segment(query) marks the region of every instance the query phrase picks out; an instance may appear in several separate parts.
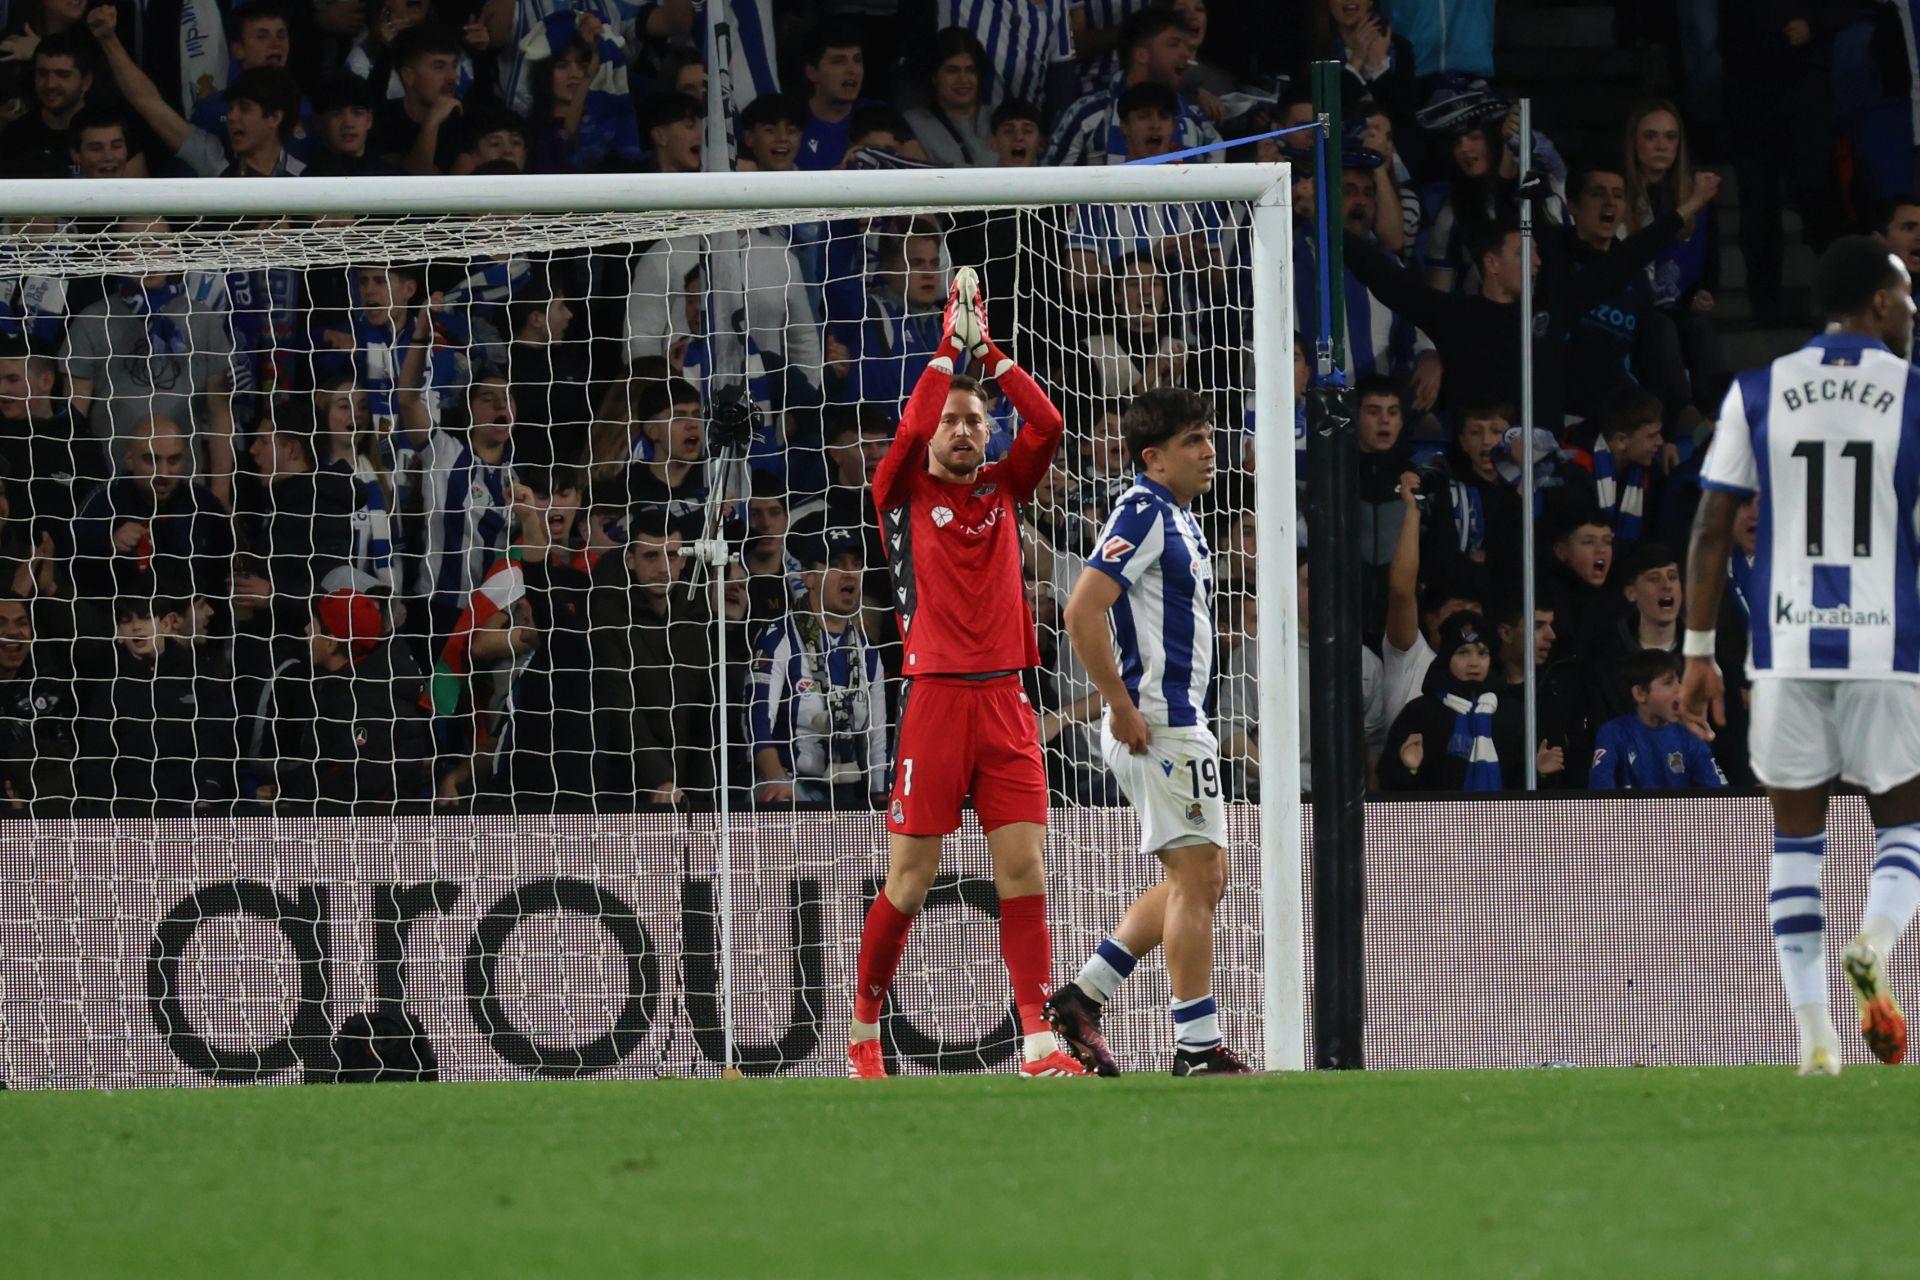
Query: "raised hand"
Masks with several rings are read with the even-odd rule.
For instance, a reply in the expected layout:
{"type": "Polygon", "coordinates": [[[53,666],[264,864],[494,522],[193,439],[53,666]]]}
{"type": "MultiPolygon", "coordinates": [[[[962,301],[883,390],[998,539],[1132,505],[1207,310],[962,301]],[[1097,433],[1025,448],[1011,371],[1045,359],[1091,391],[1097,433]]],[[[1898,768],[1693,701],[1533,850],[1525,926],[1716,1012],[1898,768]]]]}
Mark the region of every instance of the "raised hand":
{"type": "Polygon", "coordinates": [[[964,368],[967,355],[973,345],[975,320],[971,304],[973,297],[977,295],[977,282],[971,268],[961,268],[955,275],[944,311],[942,336],[934,357],[935,361],[946,360],[950,369],[964,368]]]}
{"type": "Polygon", "coordinates": [[[973,335],[970,347],[972,354],[982,362],[990,376],[997,378],[1013,364],[1012,359],[1001,350],[990,334],[984,297],[979,290],[971,268],[962,268],[974,288],[971,306],[973,335]]]}

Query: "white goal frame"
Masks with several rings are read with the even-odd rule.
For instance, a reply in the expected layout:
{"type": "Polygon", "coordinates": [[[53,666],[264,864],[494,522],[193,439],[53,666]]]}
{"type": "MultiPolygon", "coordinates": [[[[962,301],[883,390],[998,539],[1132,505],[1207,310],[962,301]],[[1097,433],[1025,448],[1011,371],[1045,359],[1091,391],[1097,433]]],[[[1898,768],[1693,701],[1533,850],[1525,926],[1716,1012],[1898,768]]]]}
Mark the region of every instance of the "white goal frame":
{"type": "MultiPolygon", "coordinates": [[[[1162,164],[1116,167],[614,175],[511,175],[440,177],[22,180],[0,183],[0,218],[256,217],[735,212],[740,228],[779,218],[782,211],[832,209],[1008,209],[1071,204],[1245,202],[1251,207],[1254,401],[1255,411],[1256,617],[1263,644],[1258,718],[1267,731],[1259,765],[1265,1058],[1269,1070],[1300,1070],[1308,1067],[1299,753],[1296,588],[1298,526],[1295,500],[1292,183],[1288,164],[1201,165],[1162,164]]],[[[729,902],[728,822],[720,823],[720,902],[729,902]]]]}

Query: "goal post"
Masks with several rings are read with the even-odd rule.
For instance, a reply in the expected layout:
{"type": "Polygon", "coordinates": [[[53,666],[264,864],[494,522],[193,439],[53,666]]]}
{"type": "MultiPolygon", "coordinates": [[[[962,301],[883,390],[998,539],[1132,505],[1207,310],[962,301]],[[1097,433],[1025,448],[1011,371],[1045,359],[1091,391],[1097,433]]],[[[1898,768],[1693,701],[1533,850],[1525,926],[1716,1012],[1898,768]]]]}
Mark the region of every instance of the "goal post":
{"type": "MultiPolygon", "coordinates": [[[[355,269],[484,262],[512,264],[570,253],[599,254],[608,262],[602,293],[572,298],[579,305],[599,304],[593,323],[626,325],[592,332],[591,342],[617,344],[624,355],[656,352],[670,361],[671,379],[696,379],[677,308],[698,310],[700,255],[734,245],[744,265],[747,294],[764,295],[770,288],[819,295],[821,280],[769,280],[745,234],[823,225],[823,250],[848,249],[865,265],[875,251],[867,229],[886,218],[897,255],[922,216],[979,215],[1009,227],[991,279],[1016,297],[992,296],[1011,319],[1010,349],[1022,363],[1040,362],[1055,400],[1072,398],[1080,413],[1069,412],[1070,432],[1087,430],[1074,421],[1097,421],[1125,402],[1109,378],[1100,388],[1067,384],[1104,377],[1131,358],[1150,364],[1122,333],[1114,351],[1071,350],[1056,334],[1028,327],[1039,309],[1121,308],[1101,318],[1119,327],[1137,305],[1122,298],[1125,283],[1096,288],[1084,277],[1097,268],[1130,261],[1136,241],[1144,246],[1138,256],[1157,260],[1162,251],[1156,237],[1213,236],[1212,262],[1197,264],[1176,257],[1160,285],[1174,294],[1211,270],[1229,299],[1217,307],[1231,322],[1203,324],[1179,345],[1197,390],[1220,392],[1253,425],[1247,455],[1229,461],[1238,488],[1225,501],[1243,502],[1251,511],[1251,583],[1238,584],[1265,651],[1235,679],[1257,681],[1258,697],[1242,710],[1256,732],[1258,802],[1238,806],[1237,831],[1257,831],[1260,898],[1253,912],[1246,945],[1258,951],[1249,984],[1257,981],[1261,1007],[1246,1030],[1263,1041],[1256,1055],[1266,1070],[1298,1070],[1308,1066],[1305,893],[1302,874],[1295,548],[1299,542],[1293,422],[1298,389],[1295,386],[1292,190],[1289,168],[1282,164],[1111,166],[1085,169],[878,170],[769,174],[702,173],[685,175],[500,175],[500,176],[297,179],[23,180],[0,184],[0,279],[134,279],[146,306],[154,305],[143,279],[149,273],[213,282],[201,285],[192,306],[223,328],[219,359],[237,370],[244,341],[237,334],[250,324],[250,349],[262,371],[247,387],[231,385],[234,406],[225,422],[230,452],[252,448],[254,422],[265,423],[271,436],[276,404],[312,388],[274,381],[274,368],[309,358],[304,331],[294,341],[265,318],[278,305],[270,281],[278,272],[305,288],[308,278],[355,269]],[[648,294],[639,283],[649,246],[691,236],[701,247],[690,258],[661,257],[657,286],[648,294]],[[251,272],[269,283],[246,301],[231,282],[251,272]],[[635,336],[658,318],[659,334],[635,336]],[[1221,389],[1205,385],[1212,377],[1232,384],[1221,389]],[[242,411],[242,392],[252,397],[252,411],[242,411]]],[[[155,958],[146,971],[116,979],[130,1041],[157,1031],[179,1057],[178,1043],[210,1045],[187,1065],[213,1079],[266,1078],[264,1062],[296,1063],[317,1072],[307,1047],[330,1026],[337,1047],[348,1033],[340,1030],[348,1016],[373,1017],[366,1010],[406,1013],[411,962],[416,974],[432,967],[410,959],[413,936],[421,946],[439,945],[428,922],[472,907],[477,916],[469,942],[445,941],[469,966],[464,1004],[447,1016],[515,1066],[527,1067],[527,1055],[551,1069],[544,1074],[580,1074],[622,1060],[635,1042],[622,1039],[618,1023],[599,1038],[568,1030],[576,1021],[568,991],[584,980],[569,964],[580,953],[611,992],[602,1002],[631,1022],[643,976],[651,994],[672,990],[706,1063],[731,1068],[782,1070],[795,1064],[785,1040],[770,1048],[765,1027],[779,1028],[785,1011],[771,1007],[790,963],[796,976],[802,969],[801,922],[811,895],[862,881],[825,873],[817,865],[816,826],[851,812],[829,801],[825,813],[804,808],[786,813],[741,804],[742,786],[726,784],[735,756],[720,750],[711,802],[677,818],[683,883],[675,895],[673,924],[649,923],[646,909],[633,909],[630,866],[608,873],[629,887],[604,889],[581,866],[614,865],[664,828],[611,812],[602,803],[598,767],[564,725],[576,724],[600,748],[598,719],[571,722],[558,657],[545,659],[554,665],[547,713],[552,733],[547,785],[557,793],[583,786],[585,798],[578,805],[517,803],[510,789],[500,809],[473,808],[474,817],[442,816],[428,795],[412,807],[404,800],[379,809],[287,806],[285,790],[240,794],[254,784],[227,768],[229,800],[169,809],[161,764],[145,768],[141,784],[162,792],[138,811],[115,804],[118,794],[100,794],[125,772],[118,757],[102,761],[98,752],[129,750],[118,730],[137,713],[115,699],[113,612],[117,596],[125,597],[126,587],[100,587],[92,598],[83,587],[28,588],[68,596],[62,607],[105,609],[108,633],[94,636],[109,657],[91,695],[76,692],[73,705],[105,707],[114,731],[103,736],[77,731],[75,756],[69,763],[72,776],[108,778],[90,793],[84,780],[73,784],[72,804],[67,809],[18,801],[8,810],[20,823],[0,823],[0,842],[11,839],[7,826],[25,833],[33,851],[27,877],[66,874],[73,881],[65,909],[77,917],[96,910],[88,895],[125,878],[115,865],[128,841],[147,850],[147,872],[155,883],[152,907],[120,904],[108,913],[121,933],[82,941],[80,928],[67,929],[62,943],[76,949],[60,965],[38,965],[33,941],[59,935],[60,908],[33,886],[0,892],[0,1037],[33,1040],[48,1063],[61,1034],[42,1009],[36,1037],[22,1031],[33,1020],[21,1012],[33,1002],[89,1007],[96,1017],[103,992],[46,985],[37,995],[21,988],[26,975],[95,970],[143,954],[150,943],[159,958],[167,946],[197,947],[209,932],[191,923],[224,912],[234,923],[230,964],[236,973],[273,965],[288,946],[287,971],[298,979],[281,977],[276,992],[291,983],[301,992],[285,1028],[266,1015],[263,1029],[242,1022],[226,1028],[226,1041],[209,1033],[198,1041],[180,1029],[193,1018],[192,999],[245,1005],[223,985],[242,977],[208,979],[207,989],[183,996],[174,985],[193,982],[195,965],[155,958]],[[331,936],[331,946],[364,943],[367,976],[361,986],[312,978],[314,939],[331,936]],[[158,886],[176,888],[206,877],[208,849],[227,850],[228,881],[203,900],[195,890],[176,904],[158,886]],[[516,823],[533,839],[564,854],[553,865],[532,854],[503,854],[506,870],[487,860],[516,823]],[[544,962],[533,934],[569,958],[552,973],[527,979],[515,996],[503,955],[531,973],[544,962]],[[466,849],[476,877],[469,893],[459,889],[457,874],[443,879],[432,872],[444,865],[450,849],[466,849]],[[547,1036],[502,1030],[538,1016],[543,999],[565,1007],[547,1036]],[[599,922],[590,942],[570,932],[571,913],[592,915],[599,922]],[[366,849],[394,845],[393,870],[382,873],[366,849]],[[282,844],[299,852],[300,875],[282,867],[273,851],[282,844]],[[541,914],[545,933],[521,929],[518,941],[512,923],[497,922],[541,914]],[[782,857],[792,874],[776,882],[762,873],[782,857]],[[343,920],[341,904],[351,899],[369,915],[343,920]],[[338,877],[343,886],[330,898],[312,884],[338,877]],[[661,959],[675,940],[685,953],[679,966],[661,959]],[[324,1009],[308,1009],[310,983],[317,981],[324,1009]],[[274,1053],[219,1045],[263,1042],[275,1046],[274,1053]],[[345,835],[326,826],[331,812],[349,822],[345,835]],[[245,922],[264,919],[272,926],[260,937],[245,922]]],[[[632,644],[602,648],[596,640],[576,687],[598,699],[610,682],[624,684],[628,698],[665,697],[679,713],[681,668],[711,663],[709,683],[721,734],[753,731],[748,711],[727,699],[744,696],[731,682],[743,631],[729,630],[726,600],[733,584],[727,558],[737,561],[742,544],[740,511],[750,511],[758,491],[749,444],[734,454],[702,460],[703,496],[687,512],[691,531],[682,552],[715,576],[711,597],[718,648],[697,659],[665,640],[671,670],[661,680],[615,670],[616,655],[641,652],[632,644]]],[[[412,593],[413,627],[430,648],[419,703],[431,711],[447,690],[457,702],[464,672],[431,670],[431,659],[447,664],[446,636],[480,636],[480,625],[458,604],[470,595],[477,607],[505,615],[504,639],[493,639],[507,675],[502,677],[500,707],[520,696],[512,682],[530,661],[513,636],[527,589],[488,593],[498,580],[491,576],[441,593],[425,587],[412,593]]],[[[422,408],[434,393],[457,398],[474,380],[472,369],[440,373],[435,364],[440,337],[424,339],[428,349],[410,374],[400,367],[406,343],[394,319],[393,366],[368,383],[358,322],[339,331],[354,393],[371,393],[379,432],[406,432],[410,405],[437,430],[443,411],[422,408]]],[[[110,457],[100,482],[116,482],[128,473],[119,452],[145,416],[159,416],[162,391],[151,382],[135,390],[111,389],[107,368],[124,353],[108,349],[82,365],[81,345],[72,337],[76,316],[67,316],[67,345],[59,351],[62,385],[71,391],[80,368],[101,372],[84,380],[92,398],[72,400],[74,421],[94,426],[95,444],[110,457]]],[[[766,414],[766,386],[790,377],[802,361],[792,348],[791,315],[766,319],[751,297],[738,315],[703,322],[734,325],[757,340],[750,369],[718,370],[707,355],[697,377],[747,387],[744,415],[758,423],[766,414]]],[[[446,482],[449,469],[477,467],[467,454],[441,456],[422,448],[406,483],[381,471],[380,481],[387,484],[394,534],[393,601],[409,595],[409,575],[428,582],[432,556],[448,557],[447,533],[425,530],[444,516],[419,519],[423,542],[400,554],[401,504],[408,500],[394,488],[446,482]]],[[[277,603],[262,601],[263,654],[269,674],[235,695],[234,733],[274,722],[273,679],[290,664],[307,661],[286,646],[305,644],[297,617],[307,616],[306,601],[291,613],[276,612],[277,603]]],[[[475,273],[460,321],[462,353],[483,343],[473,319],[484,309],[496,324],[524,322],[524,313],[510,311],[510,290],[475,273]]],[[[1111,910],[1112,919],[1075,919],[1066,933],[1056,926],[1056,964],[1076,964],[1092,930],[1116,924],[1126,884],[1088,889],[1092,905],[1111,910]]],[[[792,1022],[811,1009],[816,1029],[840,1025],[842,957],[830,953],[823,989],[801,992],[796,984],[792,1022]]],[[[1061,838],[1082,841],[1087,866],[1130,824],[1074,819],[1063,823],[1061,838]]],[[[232,458],[208,478],[196,469],[208,463],[193,458],[200,435],[189,427],[187,480],[219,479],[235,494],[252,471],[276,463],[232,458]]],[[[143,1051],[128,1047],[123,1065],[132,1074],[24,1076],[24,1083],[81,1084],[151,1082],[138,1063],[143,1051]]],[[[57,554],[72,562],[45,567],[38,559],[22,582],[44,571],[47,584],[90,573],[86,551],[61,543],[57,554]]],[[[1071,498],[1047,488],[1035,503],[1064,523],[1086,522],[1071,498]]],[[[174,350],[182,359],[201,355],[202,335],[184,307],[174,350]]],[[[978,265],[953,245],[958,237],[942,233],[939,270],[978,265]]],[[[432,752],[429,787],[445,782],[444,742],[435,738],[424,750],[432,752]]],[[[863,390],[855,407],[897,404],[896,391],[863,390]]],[[[241,590],[235,584],[217,608],[216,628],[239,625],[227,619],[241,590]]],[[[366,585],[380,574],[368,559],[340,581],[366,585]]],[[[635,416],[640,379],[622,377],[628,401],[621,412],[635,416]]],[[[354,711],[344,740],[365,748],[364,728],[354,711]]],[[[161,341],[145,312],[136,312],[129,328],[161,341]]],[[[300,591],[318,600],[330,589],[316,572],[300,591]]],[[[199,589],[166,584],[141,589],[157,598],[199,589]]],[[[595,397],[609,403],[622,392],[595,380],[595,397]]],[[[715,416],[712,402],[700,405],[712,448],[715,416]]],[[[245,544],[221,551],[237,567],[249,555],[245,544]]],[[[819,369],[837,354],[828,346],[807,357],[819,369]]],[[[339,643],[357,654],[352,616],[339,643]]],[[[513,492],[491,496],[500,509],[515,509],[513,492]]],[[[376,726],[374,736],[395,759],[399,750],[376,726]]],[[[183,563],[206,557],[197,545],[178,554],[183,563]]],[[[135,361],[164,361],[167,350],[145,351],[135,361]]],[[[1177,296],[1160,308],[1176,321],[1181,306],[1177,296]]],[[[652,1009],[644,1020],[658,1027],[670,1011],[652,1009]]],[[[1045,572],[1030,568],[1032,590],[1043,590],[1045,572]]],[[[550,371],[550,392],[564,391],[565,377],[550,371]]],[[[167,756],[166,730],[147,734],[167,756]]],[[[496,344],[510,349],[515,333],[494,334],[496,344]]],[[[1059,560],[1075,559],[1069,546],[1050,549],[1059,560]]],[[[859,854],[875,868],[878,843],[859,854]]],[[[1222,424],[1237,442],[1244,422],[1222,424]]],[[[477,761],[482,752],[472,741],[460,749],[477,761]]],[[[596,431],[607,416],[599,404],[592,411],[596,431]]],[[[844,928],[845,919],[828,914],[830,931],[844,928]]],[[[658,1062],[692,1049],[659,1050],[658,1062]]],[[[399,635],[400,622],[390,615],[386,634],[399,635]]],[[[928,999],[952,1001],[952,991],[933,992],[928,999]]],[[[635,428],[634,450],[649,449],[635,428]]],[[[69,1029],[98,1038],[101,1028],[69,1029]]],[[[788,576],[797,580],[806,568],[794,564],[788,576]]],[[[784,392],[773,391],[776,419],[784,392]]],[[[832,938],[829,952],[852,943],[832,938]]],[[[230,532],[250,528],[236,518],[230,532]]],[[[0,662],[0,691],[4,690],[5,664],[0,662]]],[[[198,747],[175,748],[192,758],[198,747]]],[[[488,750],[505,752],[490,736],[488,750]]],[[[581,528],[590,526],[592,513],[582,516],[581,528]]]]}

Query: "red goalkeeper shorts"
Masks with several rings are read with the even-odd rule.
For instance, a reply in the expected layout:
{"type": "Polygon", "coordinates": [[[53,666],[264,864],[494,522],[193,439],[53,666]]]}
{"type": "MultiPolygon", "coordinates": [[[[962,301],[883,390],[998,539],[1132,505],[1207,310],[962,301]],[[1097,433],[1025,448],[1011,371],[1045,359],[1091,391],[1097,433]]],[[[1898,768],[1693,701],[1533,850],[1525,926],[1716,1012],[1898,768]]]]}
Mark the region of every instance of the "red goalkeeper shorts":
{"type": "Polygon", "coordinates": [[[1048,791],[1035,714],[1018,676],[1009,674],[979,681],[944,675],[912,679],[902,713],[888,814],[888,831],[913,836],[947,835],[959,829],[963,801],[970,795],[983,831],[1016,822],[1046,823],[1048,791]]]}

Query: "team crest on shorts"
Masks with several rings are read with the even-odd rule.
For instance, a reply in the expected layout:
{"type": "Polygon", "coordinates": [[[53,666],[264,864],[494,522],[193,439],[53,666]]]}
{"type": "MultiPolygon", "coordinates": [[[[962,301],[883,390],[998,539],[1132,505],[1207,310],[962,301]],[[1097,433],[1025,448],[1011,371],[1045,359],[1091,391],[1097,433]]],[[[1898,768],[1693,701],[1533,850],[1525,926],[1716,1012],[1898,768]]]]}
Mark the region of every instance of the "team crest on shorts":
{"type": "Polygon", "coordinates": [[[893,800],[890,811],[891,820],[898,824],[904,824],[904,809],[900,800],[896,798],[893,800]]]}
{"type": "Polygon", "coordinates": [[[1186,815],[1189,823],[1197,828],[1205,824],[1205,817],[1202,805],[1197,800],[1189,804],[1186,815]]]}

